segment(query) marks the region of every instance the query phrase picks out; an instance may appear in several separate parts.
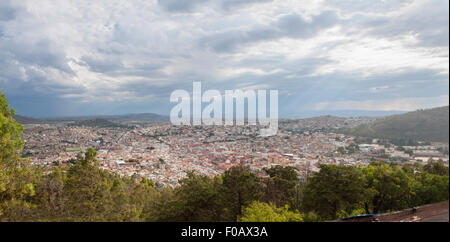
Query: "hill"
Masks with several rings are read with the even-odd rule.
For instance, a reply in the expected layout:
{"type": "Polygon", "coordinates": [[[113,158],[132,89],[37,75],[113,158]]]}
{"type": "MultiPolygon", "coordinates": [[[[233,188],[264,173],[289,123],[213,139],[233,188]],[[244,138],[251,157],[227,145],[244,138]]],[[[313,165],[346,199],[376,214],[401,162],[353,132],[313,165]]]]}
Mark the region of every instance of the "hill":
{"type": "Polygon", "coordinates": [[[15,115],[14,118],[18,123],[23,124],[39,124],[43,123],[43,121],[38,119],[32,118],[27,117],[19,115],[15,115]]]}
{"type": "Polygon", "coordinates": [[[161,122],[165,122],[170,121],[168,117],[152,113],[142,113],[140,114],[136,114],[114,115],[103,115],[89,116],[67,117],[61,117],[49,118],[45,119],[45,121],[50,122],[66,122],[88,120],[100,119],[110,121],[140,121],[161,122]]]}
{"type": "Polygon", "coordinates": [[[80,126],[93,127],[100,128],[119,127],[127,127],[104,119],[96,118],[97,119],[81,120],[77,121],[71,124],[68,125],[71,126],[80,126]]]}
{"type": "Polygon", "coordinates": [[[169,117],[156,114],[152,113],[139,113],[141,114],[136,114],[116,115],[108,115],[102,116],[100,117],[111,121],[145,121],[164,122],[169,121],[169,117]]]}
{"type": "Polygon", "coordinates": [[[352,129],[345,130],[344,133],[350,134],[355,136],[390,139],[438,142],[449,142],[449,106],[411,112],[404,114],[385,117],[368,124],[364,124],[352,129]]]}

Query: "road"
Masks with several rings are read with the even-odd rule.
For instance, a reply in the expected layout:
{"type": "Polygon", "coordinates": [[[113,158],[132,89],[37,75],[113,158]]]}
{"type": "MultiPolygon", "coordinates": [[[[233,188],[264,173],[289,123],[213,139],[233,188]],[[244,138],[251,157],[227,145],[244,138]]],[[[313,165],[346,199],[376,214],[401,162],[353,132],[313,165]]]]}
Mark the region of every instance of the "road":
{"type": "Polygon", "coordinates": [[[449,213],[445,213],[447,214],[443,214],[430,217],[422,219],[422,220],[419,221],[422,222],[449,222],[449,213]]]}

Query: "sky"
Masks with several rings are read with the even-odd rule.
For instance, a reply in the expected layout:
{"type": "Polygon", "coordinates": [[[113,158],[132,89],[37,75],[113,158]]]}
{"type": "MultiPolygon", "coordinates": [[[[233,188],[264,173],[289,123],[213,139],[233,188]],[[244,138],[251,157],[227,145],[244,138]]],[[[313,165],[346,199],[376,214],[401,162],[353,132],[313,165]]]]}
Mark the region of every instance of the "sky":
{"type": "Polygon", "coordinates": [[[238,0],[141,0],[119,1],[113,0],[79,1],[57,0],[0,0],[0,89],[17,113],[33,117],[71,116],[108,114],[145,113],[150,112],[168,115],[175,104],[169,102],[171,91],[182,89],[192,92],[193,81],[202,81],[202,89],[233,90],[263,89],[279,91],[279,112],[281,117],[311,113],[338,113],[345,110],[381,112],[394,111],[410,111],[447,105],[449,101],[449,2],[445,0],[238,0]]]}

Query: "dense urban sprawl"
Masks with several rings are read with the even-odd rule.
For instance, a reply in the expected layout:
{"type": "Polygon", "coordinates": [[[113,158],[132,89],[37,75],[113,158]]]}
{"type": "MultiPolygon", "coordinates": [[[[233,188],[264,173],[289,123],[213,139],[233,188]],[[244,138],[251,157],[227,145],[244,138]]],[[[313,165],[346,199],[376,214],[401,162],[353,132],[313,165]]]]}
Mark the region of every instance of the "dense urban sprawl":
{"type": "Polygon", "coordinates": [[[270,137],[259,136],[259,126],[174,126],[167,123],[138,123],[128,122],[116,127],[102,127],[71,126],[66,123],[27,125],[23,137],[26,143],[22,156],[29,157],[34,165],[43,166],[65,165],[74,161],[79,153],[93,146],[98,152],[98,158],[103,169],[125,176],[145,177],[160,184],[173,186],[190,171],[211,176],[217,175],[234,166],[242,165],[248,167],[255,172],[263,175],[262,169],[276,165],[297,167],[301,181],[306,179],[311,172],[318,171],[319,164],[331,164],[355,166],[360,165],[364,166],[375,160],[382,160],[394,162],[426,162],[430,159],[441,160],[448,164],[448,153],[441,152],[448,149],[448,144],[434,143],[420,143],[413,146],[396,146],[386,141],[374,139],[366,140],[338,133],[340,129],[354,127],[361,124],[371,122],[375,118],[341,118],[329,116],[317,117],[318,118],[281,120],[278,135],[270,137]]]}

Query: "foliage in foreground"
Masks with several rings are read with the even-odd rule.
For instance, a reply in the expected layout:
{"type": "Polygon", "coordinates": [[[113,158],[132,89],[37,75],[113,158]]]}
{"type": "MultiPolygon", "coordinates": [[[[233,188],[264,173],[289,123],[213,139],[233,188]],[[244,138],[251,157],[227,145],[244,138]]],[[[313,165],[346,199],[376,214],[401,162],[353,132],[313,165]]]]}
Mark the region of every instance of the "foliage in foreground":
{"type": "Polygon", "coordinates": [[[240,222],[303,222],[303,218],[301,214],[295,211],[290,211],[288,205],[279,208],[272,204],[266,204],[268,203],[253,201],[249,206],[244,209],[243,214],[239,219],[240,222]]]}

